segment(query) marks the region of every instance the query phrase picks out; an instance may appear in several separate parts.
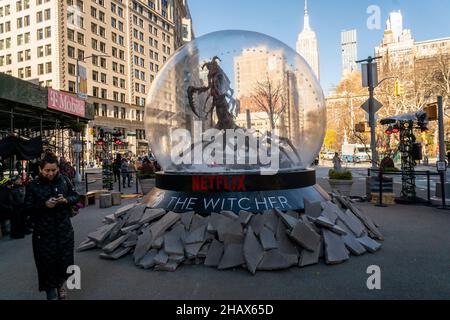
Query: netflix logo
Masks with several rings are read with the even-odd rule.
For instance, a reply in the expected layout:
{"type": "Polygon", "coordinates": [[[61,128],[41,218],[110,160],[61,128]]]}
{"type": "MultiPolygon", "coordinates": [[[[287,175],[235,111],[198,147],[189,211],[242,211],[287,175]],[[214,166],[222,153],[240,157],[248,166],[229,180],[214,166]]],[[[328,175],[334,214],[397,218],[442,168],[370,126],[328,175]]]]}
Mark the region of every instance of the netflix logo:
{"type": "Polygon", "coordinates": [[[219,192],[223,191],[234,192],[245,192],[246,190],[245,183],[246,177],[245,175],[237,176],[222,176],[192,176],[192,191],[195,192],[203,191],[204,192],[219,192]]]}

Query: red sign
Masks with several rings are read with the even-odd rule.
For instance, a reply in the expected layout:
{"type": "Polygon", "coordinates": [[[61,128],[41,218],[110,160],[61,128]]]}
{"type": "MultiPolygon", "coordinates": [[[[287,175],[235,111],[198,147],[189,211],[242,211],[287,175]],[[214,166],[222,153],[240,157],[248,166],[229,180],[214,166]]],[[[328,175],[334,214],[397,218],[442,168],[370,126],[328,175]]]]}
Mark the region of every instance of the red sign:
{"type": "Polygon", "coordinates": [[[85,102],[68,94],[54,90],[50,88],[48,90],[48,108],[51,109],[81,117],[85,117],[85,102]]]}
{"type": "Polygon", "coordinates": [[[230,176],[232,177],[224,176],[192,176],[192,191],[196,192],[199,191],[242,191],[242,192],[246,191],[246,186],[245,184],[246,176],[242,175],[243,176],[230,176]]]}

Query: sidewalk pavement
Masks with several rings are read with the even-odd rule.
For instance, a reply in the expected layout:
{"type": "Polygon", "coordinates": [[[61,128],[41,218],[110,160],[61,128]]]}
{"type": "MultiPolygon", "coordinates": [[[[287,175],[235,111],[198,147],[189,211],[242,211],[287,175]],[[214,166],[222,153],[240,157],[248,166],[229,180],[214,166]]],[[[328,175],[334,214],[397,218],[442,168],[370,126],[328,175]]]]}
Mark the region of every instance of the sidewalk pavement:
{"type": "MultiPolygon", "coordinates": [[[[353,257],[346,263],[335,266],[327,266],[322,264],[301,269],[295,268],[279,272],[260,272],[254,277],[244,270],[219,271],[202,266],[184,266],[173,273],[145,271],[134,266],[130,255],[118,261],[108,261],[99,259],[100,251],[96,250],[75,254],[75,261],[81,269],[81,290],[67,292],[72,300],[92,300],[105,299],[122,300],[163,299],[176,300],[203,299],[207,300],[228,299],[234,300],[327,299],[448,299],[450,295],[450,213],[429,207],[396,205],[385,208],[378,208],[366,203],[360,204],[366,214],[376,221],[385,237],[381,251],[359,257],[353,257]],[[382,290],[369,291],[366,284],[368,277],[367,268],[373,265],[381,266],[382,290]]],[[[21,240],[0,239],[0,299],[45,299],[45,294],[38,293],[37,284],[37,275],[32,254],[31,237],[21,240]]],[[[90,207],[81,211],[80,215],[73,219],[76,246],[85,239],[88,234],[100,226],[103,217],[114,212],[118,208],[102,209],[90,207]]],[[[134,200],[124,200],[124,205],[134,200]]]]}

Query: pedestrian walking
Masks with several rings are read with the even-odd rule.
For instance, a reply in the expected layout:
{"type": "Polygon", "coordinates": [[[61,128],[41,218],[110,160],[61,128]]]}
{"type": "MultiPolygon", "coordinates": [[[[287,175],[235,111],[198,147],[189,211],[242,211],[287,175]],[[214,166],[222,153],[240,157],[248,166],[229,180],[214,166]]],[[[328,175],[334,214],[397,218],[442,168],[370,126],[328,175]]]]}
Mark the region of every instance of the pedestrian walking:
{"type": "Polygon", "coordinates": [[[118,182],[117,181],[120,183],[121,178],[121,174],[122,156],[118,153],[117,152],[115,160],[113,162],[113,168],[114,182],[118,182]]]}
{"type": "Polygon", "coordinates": [[[33,252],[38,273],[39,291],[45,291],[49,300],[64,300],[66,296],[64,284],[68,277],[67,269],[74,264],[74,231],[70,220],[72,213],[72,208],[77,204],[79,197],[70,180],[59,172],[59,165],[57,157],[53,153],[47,152],[39,164],[40,173],[37,179],[27,184],[25,200],[25,209],[31,210],[34,225],[33,238],[33,252]]]}
{"type": "Polygon", "coordinates": [[[18,175],[12,179],[13,185],[11,192],[11,203],[12,211],[10,219],[11,221],[11,238],[16,239],[21,239],[25,237],[26,233],[26,216],[24,208],[25,194],[26,194],[24,182],[22,176],[18,175]]]}
{"type": "Polygon", "coordinates": [[[121,170],[120,168],[122,177],[123,189],[124,187],[125,189],[127,184],[129,189],[131,186],[130,176],[127,159],[123,158],[125,159],[122,159],[121,170]]]}

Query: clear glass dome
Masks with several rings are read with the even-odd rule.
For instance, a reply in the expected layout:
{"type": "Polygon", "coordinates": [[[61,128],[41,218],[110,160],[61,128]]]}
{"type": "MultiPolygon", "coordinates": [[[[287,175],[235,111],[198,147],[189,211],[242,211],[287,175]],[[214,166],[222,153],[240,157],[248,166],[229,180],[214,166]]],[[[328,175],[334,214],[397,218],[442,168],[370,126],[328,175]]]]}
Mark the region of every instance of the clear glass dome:
{"type": "Polygon", "coordinates": [[[147,137],[154,155],[165,172],[196,173],[229,173],[252,172],[270,173],[280,171],[305,169],[310,166],[320,151],[325,134],[326,124],[326,110],[324,96],[318,80],[305,60],[288,46],[275,39],[260,33],[244,31],[219,31],[200,37],[179,49],[165,65],[154,80],[147,99],[145,122],[147,137]]]}

